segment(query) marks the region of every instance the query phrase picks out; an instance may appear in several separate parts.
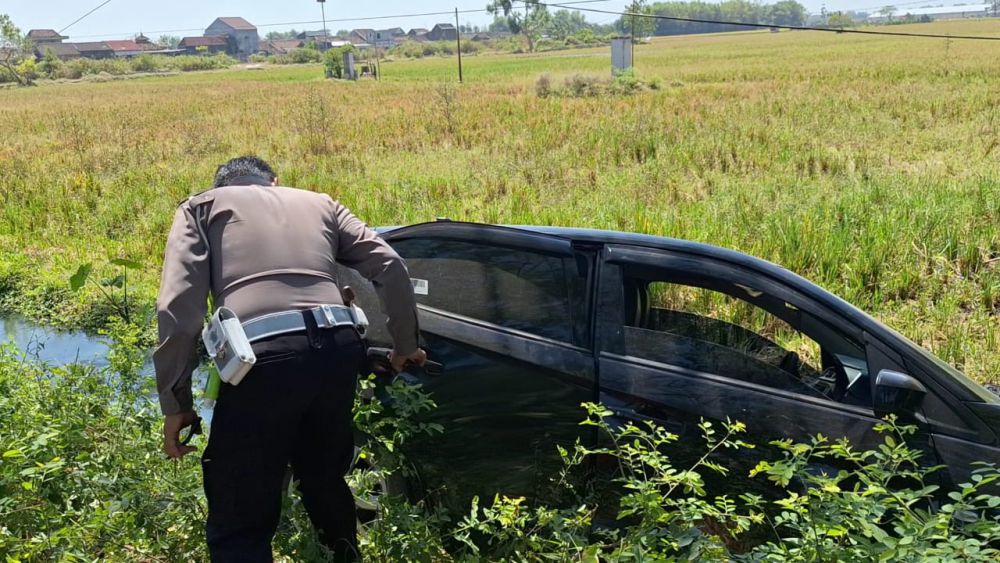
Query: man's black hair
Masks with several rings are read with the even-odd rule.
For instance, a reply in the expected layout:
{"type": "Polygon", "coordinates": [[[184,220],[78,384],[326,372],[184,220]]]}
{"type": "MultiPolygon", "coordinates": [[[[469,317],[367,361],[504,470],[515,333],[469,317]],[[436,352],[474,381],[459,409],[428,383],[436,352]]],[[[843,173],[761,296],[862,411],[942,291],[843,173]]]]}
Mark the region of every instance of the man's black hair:
{"type": "Polygon", "coordinates": [[[232,185],[234,180],[243,179],[250,177],[259,177],[266,180],[270,183],[276,180],[277,176],[269,164],[261,158],[252,155],[248,155],[232,159],[218,168],[215,177],[213,187],[220,187],[232,185]]]}

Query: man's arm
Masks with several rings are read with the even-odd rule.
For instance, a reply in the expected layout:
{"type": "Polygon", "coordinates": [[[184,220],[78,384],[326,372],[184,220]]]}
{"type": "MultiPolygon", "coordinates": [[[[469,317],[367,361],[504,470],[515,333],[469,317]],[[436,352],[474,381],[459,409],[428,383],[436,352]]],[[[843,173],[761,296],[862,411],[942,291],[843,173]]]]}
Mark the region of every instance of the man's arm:
{"type": "Polygon", "coordinates": [[[402,259],[385,241],[340,203],[334,202],[334,211],[338,229],[338,261],[356,270],[364,277],[372,282],[388,320],[387,327],[394,343],[394,356],[405,358],[419,354],[419,334],[415,296],[408,272],[402,259]]]}
{"type": "Polygon", "coordinates": [[[177,210],[167,241],[159,294],[156,302],[159,339],[159,345],[153,355],[160,404],[163,414],[169,416],[192,412],[191,374],[197,366],[196,347],[202,325],[206,314],[210,280],[208,248],[200,235],[190,205],[182,204],[177,210]]]}

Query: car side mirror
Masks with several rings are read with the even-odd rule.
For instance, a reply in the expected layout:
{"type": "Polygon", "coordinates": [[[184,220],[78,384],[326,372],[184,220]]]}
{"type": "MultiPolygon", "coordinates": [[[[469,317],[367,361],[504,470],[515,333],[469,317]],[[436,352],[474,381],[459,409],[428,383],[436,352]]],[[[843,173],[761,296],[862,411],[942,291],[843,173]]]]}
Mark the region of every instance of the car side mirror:
{"type": "Polygon", "coordinates": [[[877,375],[875,383],[875,410],[877,415],[882,416],[889,414],[894,414],[906,419],[913,419],[927,391],[926,387],[915,378],[907,374],[890,370],[881,370],[877,375]]]}

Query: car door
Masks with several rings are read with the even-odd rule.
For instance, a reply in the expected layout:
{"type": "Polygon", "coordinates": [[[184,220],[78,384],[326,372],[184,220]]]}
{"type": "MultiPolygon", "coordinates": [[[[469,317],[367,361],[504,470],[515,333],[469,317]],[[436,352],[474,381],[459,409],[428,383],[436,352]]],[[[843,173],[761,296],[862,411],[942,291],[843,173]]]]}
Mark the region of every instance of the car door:
{"type": "MultiPolygon", "coordinates": [[[[464,510],[471,495],[502,494],[543,498],[561,464],[556,445],[571,446],[580,434],[581,403],[595,399],[594,358],[591,343],[591,296],[594,255],[575,249],[567,239],[515,229],[463,223],[441,222],[393,230],[382,235],[406,261],[417,296],[422,343],[431,358],[445,366],[442,375],[420,377],[420,381],[439,406],[425,420],[443,425],[442,435],[420,438],[407,449],[425,489],[437,491],[439,499],[464,510]]],[[[345,268],[339,281],[359,288],[359,301],[371,318],[370,344],[390,345],[384,322],[370,285],[345,268]]]]}
{"type": "MultiPolygon", "coordinates": [[[[858,447],[870,447],[879,440],[872,427],[878,422],[872,403],[872,378],[863,331],[795,287],[759,271],[721,259],[681,251],[612,245],[603,252],[597,303],[600,398],[624,419],[653,420],[681,436],[676,454],[678,463],[688,463],[705,452],[696,423],[703,418],[711,421],[738,420],[747,424],[746,439],[758,445],[757,450],[742,450],[725,459],[733,471],[724,486],[738,490],[757,490],[756,483],[745,482],[748,470],[759,458],[778,455],[766,448],[769,441],[783,437],[805,442],[818,433],[834,439],[845,437],[858,447]]],[[[932,450],[926,433],[917,440],[925,450],[932,450]]]]}

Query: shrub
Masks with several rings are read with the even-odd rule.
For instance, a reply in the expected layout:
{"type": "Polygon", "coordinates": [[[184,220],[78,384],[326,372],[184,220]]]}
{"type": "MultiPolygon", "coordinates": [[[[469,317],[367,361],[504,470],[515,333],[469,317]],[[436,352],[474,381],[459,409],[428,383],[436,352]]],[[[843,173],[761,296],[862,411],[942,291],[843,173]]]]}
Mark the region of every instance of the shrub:
{"type": "Polygon", "coordinates": [[[156,71],[160,70],[161,64],[160,60],[152,55],[143,54],[136,57],[131,60],[131,67],[133,72],[142,73],[156,72],[156,71]]]}
{"type": "Polygon", "coordinates": [[[535,91],[537,96],[541,98],[548,98],[552,93],[551,79],[548,74],[543,74],[538,77],[535,86],[535,91]]]}
{"type": "Polygon", "coordinates": [[[587,97],[600,95],[603,88],[603,79],[590,75],[575,74],[565,79],[564,85],[569,94],[574,97],[587,97]]]}
{"type": "Polygon", "coordinates": [[[302,48],[304,49],[295,49],[288,53],[288,57],[291,64],[299,64],[318,63],[322,61],[322,53],[315,49],[302,48]]]}

